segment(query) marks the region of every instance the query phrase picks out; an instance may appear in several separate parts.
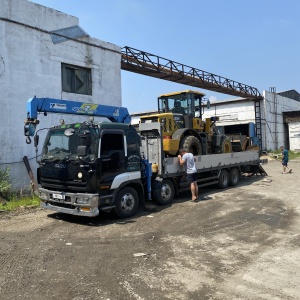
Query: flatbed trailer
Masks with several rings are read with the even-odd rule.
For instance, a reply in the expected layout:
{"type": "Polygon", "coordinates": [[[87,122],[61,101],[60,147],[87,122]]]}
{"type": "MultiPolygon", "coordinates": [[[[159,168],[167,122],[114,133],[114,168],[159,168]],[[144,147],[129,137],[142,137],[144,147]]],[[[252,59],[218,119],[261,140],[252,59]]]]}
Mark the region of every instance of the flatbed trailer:
{"type": "MultiPolygon", "coordinates": [[[[167,204],[172,202],[174,197],[182,191],[191,189],[185,178],[185,168],[179,164],[178,157],[166,157],[163,151],[163,138],[161,135],[161,123],[144,123],[139,125],[139,130],[142,140],[141,151],[143,155],[152,165],[152,196],[155,201],[161,204],[167,204]]],[[[243,173],[258,173],[262,175],[267,175],[261,165],[260,154],[258,149],[238,152],[201,155],[195,156],[195,163],[197,170],[197,182],[199,187],[212,185],[216,185],[220,188],[225,188],[228,186],[234,186],[238,185],[243,173]]]]}

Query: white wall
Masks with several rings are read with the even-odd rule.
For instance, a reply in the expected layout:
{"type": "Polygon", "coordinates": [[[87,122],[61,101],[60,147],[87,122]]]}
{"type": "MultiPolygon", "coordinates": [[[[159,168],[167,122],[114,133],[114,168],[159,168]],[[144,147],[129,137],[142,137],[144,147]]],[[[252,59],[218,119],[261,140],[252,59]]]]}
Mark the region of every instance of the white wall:
{"type": "Polygon", "coordinates": [[[286,147],[286,142],[288,137],[288,133],[285,129],[285,126],[283,122],[283,112],[291,111],[300,110],[300,102],[292,99],[281,96],[276,94],[264,91],[263,93],[264,99],[263,105],[264,109],[264,117],[263,126],[264,135],[263,139],[264,141],[263,146],[264,144],[266,150],[273,150],[277,149],[282,145],[286,147]]]}
{"type": "MultiPolygon", "coordinates": [[[[57,44],[53,44],[50,34],[43,31],[51,31],[80,24],[78,18],[63,13],[25,0],[0,0],[0,63],[1,127],[0,168],[8,163],[21,161],[26,154],[30,158],[35,156],[33,144],[26,145],[23,130],[26,114],[26,101],[35,95],[39,98],[46,97],[75,100],[108,105],[121,106],[121,86],[120,47],[115,45],[88,37],[80,38],[80,42],[70,40],[57,44]],[[92,70],[92,96],[81,95],[62,92],[61,81],[61,62],[93,69],[92,70]],[[16,21],[24,24],[16,24],[8,20],[16,21]],[[84,41],[90,43],[95,46],[87,45],[84,41]],[[29,25],[37,29],[33,29],[25,25],[29,25]]],[[[29,179],[24,163],[8,164],[11,170],[14,185],[19,188],[29,184],[29,179]]],[[[74,122],[76,117],[55,114],[40,117],[41,123],[38,128],[47,127],[58,124],[59,119],[63,118],[68,122],[74,122]]],[[[36,165],[32,159],[30,162],[35,174],[36,165]]]]}
{"type": "Polygon", "coordinates": [[[217,104],[212,104],[210,109],[205,108],[203,118],[209,118],[213,116],[217,116],[220,118],[216,125],[223,126],[233,125],[240,124],[245,124],[251,122],[255,122],[254,102],[249,100],[245,100],[241,101],[229,101],[217,104]]]}

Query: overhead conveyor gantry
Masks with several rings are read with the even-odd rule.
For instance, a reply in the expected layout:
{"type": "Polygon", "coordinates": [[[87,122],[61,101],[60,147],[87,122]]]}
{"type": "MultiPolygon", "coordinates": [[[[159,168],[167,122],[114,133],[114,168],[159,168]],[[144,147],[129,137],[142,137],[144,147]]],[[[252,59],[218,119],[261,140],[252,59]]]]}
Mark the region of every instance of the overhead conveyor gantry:
{"type": "Polygon", "coordinates": [[[260,102],[263,98],[259,91],[254,87],[217,75],[173,61],[168,59],[126,46],[121,49],[121,69],[124,70],[136,73],[182,84],[195,87],[244,98],[250,99],[254,101],[255,109],[256,132],[260,142],[260,147],[262,146],[261,123],[260,102]]]}
{"type": "Polygon", "coordinates": [[[245,98],[258,99],[262,99],[262,96],[256,88],[227,78],[179,63],[171,60],[126,46],[122,48],[121,67],[124,71],[125,70],[153,77],[183,84],[217,92],[245,98]]]}

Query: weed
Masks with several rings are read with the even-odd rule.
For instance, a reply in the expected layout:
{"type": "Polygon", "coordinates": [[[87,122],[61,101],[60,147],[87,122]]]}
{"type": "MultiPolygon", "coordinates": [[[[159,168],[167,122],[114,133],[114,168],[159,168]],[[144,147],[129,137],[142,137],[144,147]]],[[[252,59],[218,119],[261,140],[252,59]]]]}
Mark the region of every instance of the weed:
{"type": "Polygon", "coordinates": [[[0,168],[0,211],[8,211],[15,210],[21,207],[39,207],[40,201],[38,197],[30,192],[30,188],[26,188],[18,190],[12,189],[11,178],[9,172],[9,168],[0,168]]]}
{"type": "MultiPolygon", "coordinates": [[[[297,152],[291,150],[287,151],[289,152],[289,160],[296,159],[300,159],[300,152],[297,151],[297,152]]],[[[282,155],[280,150],[277,150],[273,151],[269,151],[269,155],[274,157],[275,156],[279,159],[281,160],[282,159],[282,155]]]]}
{"type": "Polygon", "coordinates": [[[4,199],[7,199],[8,194],[12,186],[11,181],[10,175],[9,172],[9,168],[5,167],[7,168],[0,168],[0,197],[4,199]]]}
{"type": "Polygon", "coordinates": [[[14,199],[0,203],[0,210],[5,211],[11,211],[16,210],[20,208],[22,208],[31,207],[29,208],[37,207],[40,205],[40,201],[38,197],[36,196],[27,197],[29,196],[17,199],[14,199]]]}

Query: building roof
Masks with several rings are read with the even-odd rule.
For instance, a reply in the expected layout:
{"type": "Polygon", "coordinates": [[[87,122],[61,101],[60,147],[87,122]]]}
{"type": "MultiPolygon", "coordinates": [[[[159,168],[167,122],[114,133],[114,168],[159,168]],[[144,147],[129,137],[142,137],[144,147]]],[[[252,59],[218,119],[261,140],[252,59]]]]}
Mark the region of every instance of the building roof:
{"type": "Polygon", "coordinates": [[[278,93],[277,94],[287,98],[289,98],[300,102],[300,95],[296,90],[292,89],[292,90],[283,91],[278,93]]]}
{"type": "Polygon", "coordinates": [[[173,92],[169,93],[162,94],[158,97],[165,97],[174,96],[182,94],[190,93],[199,95],[204,96],[205,96],[205,94],[199,91],[191,90],[184,90],[182,91],[173,92]]]}

